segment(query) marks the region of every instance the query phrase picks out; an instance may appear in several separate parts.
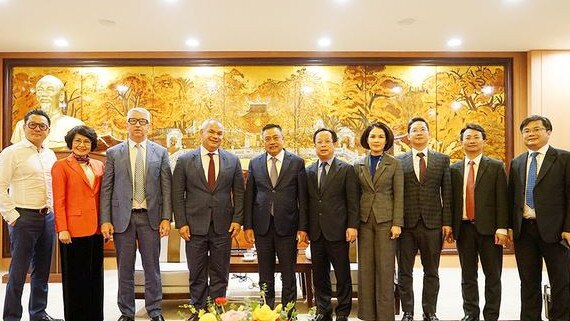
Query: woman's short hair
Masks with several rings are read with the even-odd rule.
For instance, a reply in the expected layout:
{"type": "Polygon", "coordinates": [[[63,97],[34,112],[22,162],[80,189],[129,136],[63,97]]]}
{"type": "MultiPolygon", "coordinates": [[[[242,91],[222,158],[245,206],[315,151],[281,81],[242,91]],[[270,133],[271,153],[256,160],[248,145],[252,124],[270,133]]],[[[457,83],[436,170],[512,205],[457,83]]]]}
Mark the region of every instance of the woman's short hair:
{"type": "Polygon", "coordinates": [[[366,127],[362,134],[360,138],[360,143],[362,147],[368,150],[370,149],[368,142],[368,137],[373,128],[379,128],[383,130],[385,134],[386,142],[384,147],[384,151],[389,150],[393,145],[394,141],[394,137],[393,133],[389,127],[385,124],[381,122],[375,122],[366,127]]]}
{"type": "Polygon", "coordinates": [[[72,147],[72,143],[77,133],[88,138],[91,142],[91,151],[94,151],[97,147],[97,139],[98,141],[97,135],[94,129],[85,125],[78,125],[69,130],[65,137],[65,139],[67,146],[71,151],[72,147]]]}

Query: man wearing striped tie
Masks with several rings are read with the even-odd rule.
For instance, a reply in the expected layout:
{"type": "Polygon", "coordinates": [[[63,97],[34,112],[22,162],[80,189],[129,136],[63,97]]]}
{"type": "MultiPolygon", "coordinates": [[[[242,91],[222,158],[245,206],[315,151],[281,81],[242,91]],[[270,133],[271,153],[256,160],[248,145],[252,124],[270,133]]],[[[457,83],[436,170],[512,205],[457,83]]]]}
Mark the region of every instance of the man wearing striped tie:
{"type": "Polygon", "coordinates": [[[521,284],[521,311],[520,320],[525,321],[541,320],[541,312],[542,308],[541,293],[543,258],[546,264],[551,289],[552,307],[549,313],[550,320],[565,321],[570,320],[570,295],[569,278],[570,252],[567,247],[570,240],[570,152],[554,148],[548,144],[549,138],[552,131],[552,123],[544,116],[532,115],[522,121],[520,129],[524,143],[528,150],[511,161],[509,177],[509,195],[512,208],[512,225],[516,258],[521,284]]]}

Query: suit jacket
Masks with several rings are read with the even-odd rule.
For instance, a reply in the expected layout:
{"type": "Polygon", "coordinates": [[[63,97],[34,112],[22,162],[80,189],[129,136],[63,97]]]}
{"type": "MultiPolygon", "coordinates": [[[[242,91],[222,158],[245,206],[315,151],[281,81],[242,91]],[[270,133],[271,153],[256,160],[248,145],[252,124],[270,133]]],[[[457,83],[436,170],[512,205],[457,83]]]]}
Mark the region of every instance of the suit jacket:
{"type": "Polygon", "coordinates": [[[326,240],[333,241],[342,241],[346,239],[346,228],[358,228],[359,224],[358,210],[359,208],[359,188],[353,166],[335,157],[330,166],[323,189],[319,192],[318,183],[318,161],[314,163],[306,169],[308,183],[309,219],[309,235],[311,240],[317,240],[322,234],[326,240]]]}
{"type": "MultiPolygon", "coordinates": [[[[536,214],[536,221],[541,238],[546,242],[553,243],[561,240],[561,231],[570,232],[570,152],[550,147],[546,153],[537,178],[533,194],[536,214]]],[[[515,240],[519,238],[525,202],[526,172],[528,153],[523,153],[512,160],[509,173],[509,203],[512,209],[511,222],[515,240]]]]}
{"type": "MultiPolygon", "coordinates": [[[[507,229],[509,224],[507,188],[507,179],[503,163],[499,160],[493,159],[483,155],[481,159],[475,180],[474,192],[475,204],[475,226],[479,234],[484,235],[494,235],[498,228],[507,229]]],[[[465,159],[455,163],[450,167],[453,192],[453,232],[455,240],[460,238],[460,226],[463,218],[464,198],[464,179],[465,159]]]]}
{"type": "MultiPolygon", "coordinates": [[[[113,224],[115,233],[121,233],[125,231],[129,224],[131,216],[133,197],[133,183],[129,152],[128,141],[125,141],[108,149],[106,154],[107,158],[104,175],[102,181],[100,219],[101,224],[109,222],[113,224]]],[[[171,191],[171,179],[172,175],[167,150],[163,146],[147,140],[145,171],[145,194],[150,225],[153,230],[158,230],[161,220],[170,220],[172,216],[171,191]]]]}
{"type": "Polygon", "coordinates": [[[274,224],[276,233],[283,236],[294,235],[300,230],[308,231],[307,197],[307,181],[304,160],[295,154],[285,151],[283,162],[275,188],[272,186],[267,167],[267,152],[250,160],[248,178],[246,186],[244,209],[244,229],[254,229],[255,233],[262,235],[266,234],[269,228],[272,204],[274,212],[274,224]]]}
{"type": "Polygon", "coordinates": [[[243,224],[243,209],[244,181],[239,159],[234,155],[222,149],[219,149],[219,171],[214,190],[210,191],[203,167],[200,147],[180,156],[176,163],[173,176],[172,197],[176,228],[180,228],[186,225],[190,227],[191,234],[204,235],[208,233],[210,222],[213,222],[214,230],[217,234],[227,234],[231,222],[243,224]]]}
{"type": "Polygon", "coordinates": [[[401,162],[404,173],[404,227],[408,228],[412,228],[416,226],[420,217],[420,215],[427,228],[434,229],[452,225],[451,213],[452,191],[449,166],[450,162],[449,156],[428,149],[428,155],[426,181],[422,183],[419,182],[413,167],[412,152],[408,152],[397,157],[401,162]]]}
{"type": "Polygon", "coordinates": [[[101,178],[104,170],[104,166],[102,162],[91,158],[89,163],[95,177],[93,188],[92,187],[82,167],[72,154],[65,159],[61,159],[55,162],[52,168],[52,183],[54,202],[55,222],[56,232],[68,231],[72,237],[81,237],[93,235],[99,232],[99,202],[101,182],[101,178]]]}
{"type": "Polygon", "coordinates": [[[361,190],[360,209],[360,221],[367,222],[371,216],[379,223],[392,221],[393,226],[404,226],[404,177],[402,167],[399,161],[389,154],[384,154],[383,158],[376,170],[373,178],[370,171],[370,155],[366,156],[356,161],[354,166],[361,190]]]}

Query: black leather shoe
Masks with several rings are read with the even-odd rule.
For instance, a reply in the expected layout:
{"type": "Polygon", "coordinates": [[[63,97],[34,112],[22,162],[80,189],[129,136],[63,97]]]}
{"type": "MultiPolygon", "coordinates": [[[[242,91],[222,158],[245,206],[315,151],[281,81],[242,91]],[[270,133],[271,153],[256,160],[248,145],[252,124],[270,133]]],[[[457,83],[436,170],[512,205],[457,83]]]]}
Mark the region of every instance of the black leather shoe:
{"type": "Polygon", "coordinates": [[[134,321],[134,318],[127,316],[123,315],[116,321],[134,321]]]}
{"type": "Polygon", "coordinates": [[[439,320],[435,313],[431,313],[425,314],[424,312],[423,316],[423,320],[426,321],[439,321],[439,320]]]}
{"type": "Polygon", "coordinates": [[[479,321],[478,318],[470,315],[466,315],[460,320],[463,321],[479,321]]]}
{"type": "Polygon", "coordinates": [[[320,313],[314,317],[313,321],[332,321],[332,316],[328,314],[324,314],[320,313]]]}
{"type": "Polygon", "coordinates": [[[47,314],[45,314],[45,315],[39,318],[32,320],[35,321],[65,321],[62,319],[56,319],[52,317],[47,314]]]}
{"type": "Polygon", "coordinates": [[[165,320],[161,314],[159,315],[158,315],[154,317],[151,318],[151,321],[165,321],[165,320]]]}
{"type": "Polygon", "coordinates": [[[413,314],[409,312],[404,312],[402,319],[402,321],[413,321],[413,314]]]}
{"type": "Polygon", "coordinates": [[[335,319],[337,321],[348,321],[348,317],[343,315],[337,315],[335,319]]]}

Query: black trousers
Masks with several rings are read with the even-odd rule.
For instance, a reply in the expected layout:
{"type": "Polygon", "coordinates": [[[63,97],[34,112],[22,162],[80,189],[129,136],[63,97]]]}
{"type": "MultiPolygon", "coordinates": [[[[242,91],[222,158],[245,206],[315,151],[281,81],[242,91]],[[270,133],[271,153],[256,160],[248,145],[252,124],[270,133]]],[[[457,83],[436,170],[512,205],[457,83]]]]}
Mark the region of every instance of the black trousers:
{"type": "Polygon", "coordinates": [[[313,280],[318,313],[327,315],[331,315],[332,311],[331,303],[332,293],[330,277],[330,266],[332,265],[335,273],[337,298],[338,304],[335,310],[336,316],[349,316],[352,305],[352,283],[350,271],[349,250],[349,243],[344,240],[338,241],[328,241],[322,235],[316,240],[311,241],[311,253],[313,280]]]}
{"type": "Polygon", "coordinates": [[[482,235],[478,233],[475,225],[467,221],[462,223],[460,229],[460,235],[457,241],[457,249],[462,271],[462,284],[463,307],[465,315],[472,316],[478,318],[480,314],[479,302],[478,271],[478,263],[480,259],[483,272],[485,276],[485,306],[483,310],[484,320],[489,321],[498,320],[501,300],[501,277],[503,257],[503,249],[501,245],[496,245],[494,235],[482,235]]]}
{"type": "Polygon", "coordinates": [[[103,265],[103,237],[99,234],[83,237],[72,237],[72,244],[65,244],[59,243],[61,256],[63,297],[64,305],[64,313],[66,321],[103,321],[103,296],[104,292],[103,265]]]}
{"type": "Polygon", "coordinates": [[[540,236],[536,222],[531,220],[523,220],[519,237],[515,241],[515,254],[521,282],[521,310],[520,321],[532,321],[541,320],[542,302],[541,294],[543,258],[545,262],[551,287],[552,308],[550,312],[550,321],[566,321],[570,320],[570,289],[569,285],[570,279],[569,273],[570,257],[569,250],[559,243],[545,243],[540,236]]]}
{"type": "Polygon", "coordinates": [[[415,228],[403,228],[400,236],[398,240],[398,248],[397,252],[398,260],[398,285],[401,297],[402,310],[413,314],[414,308],[413,275],[413,269],[415,257],[419,250],[424,273],[422,299],[422,307],[424,313],[436,313],[437,300],[440,286],[438,272],[443,241],[441,228],[429,229],[424,225],[423,221],[419,221],[415,228]]]}
{"type": "Polygon", "coordinates": [[[282,301],[283,306],[290,302],[295,302],[297,293],[295,273],[295,269],[297,258],[297,246],[296,235],[281,236],[276,234],[272,218],[268,232],[263,235],[255,234],[255,241],[258,259],[259,279],[260,286],[265,288],[265,294],[266,302],[272,309],[275,305],[275,275],[276,255],[277,255],[282,276],[282,301]]]}

